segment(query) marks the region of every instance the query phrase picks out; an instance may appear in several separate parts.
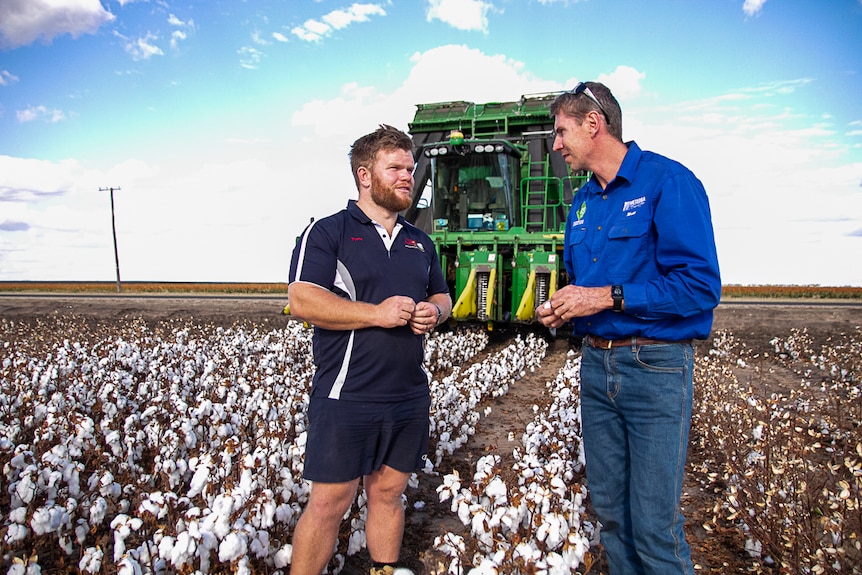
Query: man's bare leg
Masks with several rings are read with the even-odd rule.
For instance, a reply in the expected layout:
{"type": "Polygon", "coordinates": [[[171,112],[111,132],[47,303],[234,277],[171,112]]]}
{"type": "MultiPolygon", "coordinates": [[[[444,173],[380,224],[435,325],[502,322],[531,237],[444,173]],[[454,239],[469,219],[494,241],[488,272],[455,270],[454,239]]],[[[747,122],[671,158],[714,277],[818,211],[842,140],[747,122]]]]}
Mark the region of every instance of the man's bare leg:
{"type": "Polygon", "coordinates": [[[333,554],[335,549],[339,530],[342,519],[356,498],[359,479],[344,483],[312,483],[308,502],[295,528],[292,543],[291,575],[320,575],[333,554]]]}
{"type": "Polygon", "coordinates": [[[384,465],[381,469],[364,478],[367,501],[366,538],[369,555],[373,561],[393,564],[398,562],[403,535],[404,523],[404,513],[402,496],[411,474],[401,472],[384,465]]]}

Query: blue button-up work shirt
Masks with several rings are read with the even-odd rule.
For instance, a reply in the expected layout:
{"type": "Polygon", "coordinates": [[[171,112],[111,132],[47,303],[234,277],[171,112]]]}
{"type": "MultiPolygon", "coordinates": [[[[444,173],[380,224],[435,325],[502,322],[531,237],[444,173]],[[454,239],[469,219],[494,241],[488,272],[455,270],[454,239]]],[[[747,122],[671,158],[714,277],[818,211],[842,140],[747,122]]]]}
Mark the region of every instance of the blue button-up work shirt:
{"type": "Polygon", "coordinates": [[[642,151],[635,142],[629,142],[628,151],[615,178],[603,190],[594,176],[575,196],[568,218],[565,239],[564,261],[571,283],[579,286],[596,287],[621,284],[624,290],[625,312],[619,313],[609,310],[573,320],[573,333],[578,336],[590,334],[610,339],[636,336],[667,340],[706,339],[712,327],[713,311],[720,299],[721,283],[708,198],[702,184],[692,172],[679,163],[654,153],[642,151]]]}

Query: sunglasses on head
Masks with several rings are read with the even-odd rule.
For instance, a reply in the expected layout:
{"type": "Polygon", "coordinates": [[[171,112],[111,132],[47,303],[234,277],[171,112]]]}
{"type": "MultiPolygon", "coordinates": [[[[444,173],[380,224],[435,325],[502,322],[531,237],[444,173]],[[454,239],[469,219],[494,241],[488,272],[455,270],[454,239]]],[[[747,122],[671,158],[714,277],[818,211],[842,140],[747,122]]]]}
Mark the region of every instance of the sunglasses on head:
{"type": "Polygon", "coordinates": [[[569,93],[576,95],[584,94],[593,102],[597,105],[604,116],[607,123],[611,123],[609,121],[608,115],[603,106],[585,82],[579,82],[569,93]]]}

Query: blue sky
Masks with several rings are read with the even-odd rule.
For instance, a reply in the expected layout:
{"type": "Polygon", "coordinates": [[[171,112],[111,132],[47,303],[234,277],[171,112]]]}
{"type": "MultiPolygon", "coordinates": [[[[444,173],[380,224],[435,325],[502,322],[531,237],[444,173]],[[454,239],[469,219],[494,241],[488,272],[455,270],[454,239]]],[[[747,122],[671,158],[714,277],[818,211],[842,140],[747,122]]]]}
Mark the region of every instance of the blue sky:
{"type": "Polygon", "coordinates": [[[356,194],[346,157],[351,141],[385,122],[406,130],[418,103],[452,100],[509,101],[527,94],[567,89],[580,79],[606,82],[622,103],[624,139],[683,162],[699,176],[709,192],[724,284],[862,285],[862,9],[862,0],[444,0],[361,2],[334,0],[0,0],[0,280],[115,280],[109,193],[99,189],[114,186],[118,251],[123,281],[286,281],[292,244],[307,222],[342,208],[356,194]]]}

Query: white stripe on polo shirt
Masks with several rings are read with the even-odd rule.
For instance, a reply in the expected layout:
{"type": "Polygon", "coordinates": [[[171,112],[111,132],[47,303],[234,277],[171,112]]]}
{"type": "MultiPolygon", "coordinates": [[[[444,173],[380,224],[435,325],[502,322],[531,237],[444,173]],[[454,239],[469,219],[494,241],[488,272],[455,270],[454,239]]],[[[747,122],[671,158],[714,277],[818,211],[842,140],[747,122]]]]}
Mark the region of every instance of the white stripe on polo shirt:
{"type": "MultiPolygon", "coordinates": [[[[351,330],[349,336],[345,352],[340,369],[334,381],[328,397],[331,399],[339,399],[341,391],[346,380],[351,357],[352,353],[355,330],[351,330]]],[[[335,285],[349,295],[351,301],[356,301],[357,296],[354,282],[350,273],[346,266],[341,261],[337,260],[336,265],[336,272],[335,285]]]]}

